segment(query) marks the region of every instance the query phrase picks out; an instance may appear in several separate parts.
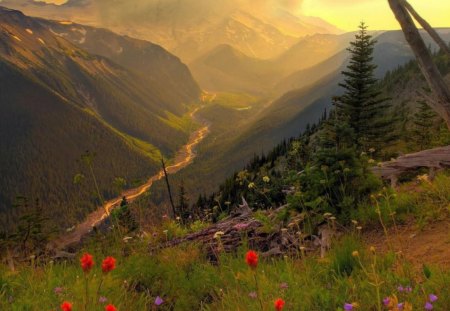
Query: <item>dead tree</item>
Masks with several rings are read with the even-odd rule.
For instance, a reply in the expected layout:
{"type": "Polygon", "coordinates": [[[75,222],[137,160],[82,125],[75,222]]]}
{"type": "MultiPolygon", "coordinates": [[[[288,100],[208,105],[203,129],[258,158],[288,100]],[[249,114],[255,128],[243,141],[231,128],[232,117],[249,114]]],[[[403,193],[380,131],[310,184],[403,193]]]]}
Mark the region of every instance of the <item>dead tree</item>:
{"type": "Polygon", "coordinates": [[[162,167],[164,174],[167,188],[171,206],[172,208],[173,218],[177,217],[176,216],[176,211],[175,206],[173,201],[171,189],[166,168],[164,159],[162,156],[161,161],[162,167]]]}
{"type": "Polygon", "coordinates": [[[403,31],[406,39],[413,51],[417,60],[422,73],[426,79],[429,86],[434,93],[435,99],[427,102],[445,121],[450,130],[450,90],[435,64],[434,63],[432,57],[413,20],[407,8],[404,0],[388,0],[390,6],[403,31]]]}
{"type": "Polygon", "coordinates": [[[449,55],[450,55],[450,48],[447,44],[432,27],[424,18],[422,18],[407,0],[403,0],[403,4],[408,11],[413,17],[427,32],[440,48],[443,51],[449,55]]]}

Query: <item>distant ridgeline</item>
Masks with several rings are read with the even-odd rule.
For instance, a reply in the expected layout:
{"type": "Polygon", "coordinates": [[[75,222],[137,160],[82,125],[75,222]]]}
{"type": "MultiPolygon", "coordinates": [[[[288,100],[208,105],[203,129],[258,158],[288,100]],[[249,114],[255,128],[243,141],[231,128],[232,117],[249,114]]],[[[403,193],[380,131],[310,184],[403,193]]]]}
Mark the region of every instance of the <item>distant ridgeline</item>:
{"type": "Polygon", "coordinates": [[[13,229],[21,217],[33,210],[36,205],[60,228],[67,228],[93,210],[100,202],[98,192],[105,199],[125,188],[153,174],[159,167],[160,155],[171,156],[187,141],[191,130],[191,123],[187,114],[191,105],[197,102],[201,92],[186,66],[177,58],[158,46],[148,42],[120,36],[106,30],[27,17],[20,12],[0,7],[0,113],[4,117],[0,125],[0,225],[3,230],[13,229]]]}

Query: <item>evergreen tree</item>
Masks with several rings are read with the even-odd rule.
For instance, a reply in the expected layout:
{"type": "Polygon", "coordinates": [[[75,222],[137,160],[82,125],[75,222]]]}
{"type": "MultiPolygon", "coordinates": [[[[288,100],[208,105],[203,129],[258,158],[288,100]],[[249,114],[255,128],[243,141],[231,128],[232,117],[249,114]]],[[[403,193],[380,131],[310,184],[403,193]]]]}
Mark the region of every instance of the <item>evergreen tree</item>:
{"type": "Polygon", "coordinates": [[[129,203],[124,195],[120,204],[120,207],[116,209],[113,213],[112,217],[116,217],[118,220],[120,226],[127,229],[129,233],[139,228],[134,217],[129,207],[129,203]]]}
{"type": "Polygon", "coordinates": [[[383,113],[391,106],[388,99],[382,97],[378,81],[374,76],[376,66],[373,62],[373,54],[375,42],[367,32],[367,26],[362,22],[359,27],[359,31],[355,37],[355,41],[350,43],[351,47],[347,50],[351,53],[350,60],[347,70],[342,72],[344,78],[344,82],[339,84],[345,91],[343,95],[337,98],[337,104],[338,114],[343,114],[348,116],[348,123],[355,133],[355,143],[359,150],[367,150],[372,147],[379,149],[380,146],[391,141],[395,138],[392,134],[392,120],[388,120],[383,113]]]}
{"type": "Polygon", "coordinates": [[[177,208],[177,212],[180,216],[183,221],[183,222],[187,220],[188,219],[190,215],[189,206],[189,199],[187,198],[187,194],[184,186],[184,182],[182,181],[180,185],[179,196],[179,202],[177,208]]]}
{"type": "Polygon", "coordinates": [[[431,108],[424,100],[418,102],[418,111],[414,115],[413,124],[414,122],[413,139],[414,141],[421,150],[431,148],[432,144],[433,132],[436,132],[434,126],[435,121],[437,116],[431,108]]]}

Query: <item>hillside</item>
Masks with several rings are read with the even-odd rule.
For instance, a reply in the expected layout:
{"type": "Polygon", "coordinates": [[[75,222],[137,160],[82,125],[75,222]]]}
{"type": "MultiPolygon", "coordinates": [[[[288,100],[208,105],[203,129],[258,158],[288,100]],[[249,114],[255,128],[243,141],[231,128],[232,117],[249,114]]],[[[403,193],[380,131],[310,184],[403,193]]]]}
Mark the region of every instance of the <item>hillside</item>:
{"type": "MultiPolygon", "coordinates": [[[[200,91],[186,68],[179,60],[160,48],[140,41],[149,52],[153,48],[156,54],[167,59],[167,69],[162,71],[154,65],[155,75],[143,78],[141,73],[134,71],[132,64],[127,64],[125,57],[120,65],[105,57],[89,53],[53,33],[38,20],[25,16],[20,12],[1,7],[0,12],[1,36],[0,57],[2,81],[2,99],[0,107],[2,114],[8,116],[8,122],[2,123],[1,158],[1,169],[7,178],[1,179],[1,211],[12,218],[2,217],[2,224],[12,224],[22,212],[19,208],[12,209],[16,196],[25,196],[32,202],[39,198],[49,215],[64,206],[70,221],[80,220],[87,211],[93,209],[95,198],[87,184],[80,188],[72,183],[75,174],[82,172],[87,176],[87,168],[77,162],[86,150],[96,154],[94,164],[101,191],[106,197],[112,194],[114,177],[126,177],[130,182],[148,176],[158,168],[160,152],[169,157],[188,139],[191,125],[186,113],[200,91]],[[172,86],[180,84],[179,92],[171,92],[172,86]],[[53,188],[56,184],[64,190],[53,188]]],[[[137,41],[124,38],[133,44],[137,41]]],[[[151,70],[151,62],[145,69],[151,70]]]]}

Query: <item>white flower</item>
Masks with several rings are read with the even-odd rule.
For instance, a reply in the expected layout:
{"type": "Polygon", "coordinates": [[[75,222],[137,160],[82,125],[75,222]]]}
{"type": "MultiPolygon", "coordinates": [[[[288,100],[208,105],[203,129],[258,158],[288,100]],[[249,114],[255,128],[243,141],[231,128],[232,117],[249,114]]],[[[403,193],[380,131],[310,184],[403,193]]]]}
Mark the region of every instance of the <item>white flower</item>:
{"type": "Polygon", "coordinates": [[[219,238],[225,234],[223,231],[222,231],[218,231],[214,234],[214,238],[217,239],[221,239],[219,238]]]}

